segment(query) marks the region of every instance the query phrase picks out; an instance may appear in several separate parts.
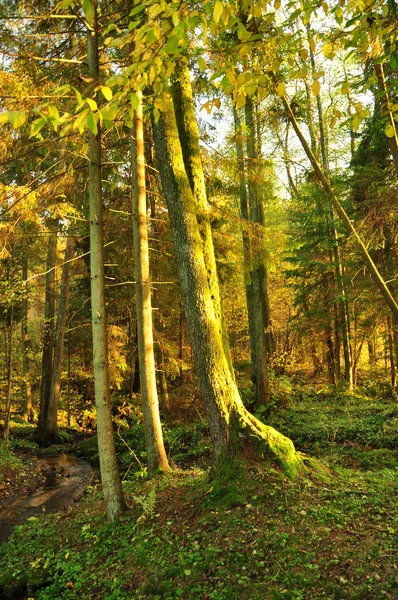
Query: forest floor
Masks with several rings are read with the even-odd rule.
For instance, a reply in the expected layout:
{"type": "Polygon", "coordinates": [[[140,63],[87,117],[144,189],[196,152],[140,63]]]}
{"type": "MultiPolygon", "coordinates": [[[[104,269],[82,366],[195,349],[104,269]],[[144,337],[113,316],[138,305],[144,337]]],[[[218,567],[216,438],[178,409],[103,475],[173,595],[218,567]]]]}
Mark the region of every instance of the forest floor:
{"type": "MultiPolygon", "coordinates": [[[[83,501],[58,514],[32,518],[25,526],[17,527],[9,543],[0,546],[0,597],[25,598],[28,584],[29,597],[39,600],[75,599],[98,600],[126,599],[307,600],[327,599],[396,600],[398,596],[398,410],[396,402],[352,395],[311,393],[307,391],[282,411],[275,411],[268,421],[293,439],[299,449],[319,458],[329,466],[331,477],[323,481],[308,474],[293,480],[286,478],[278,467],[256,457],[242,448],[245,461],[235,463],[222,480],[210,481],[208,474],[209,443],[205,425],[196,423],[165,428],[165,437],[169,452],[176,464],[173,473],[148,479],[144,468],[134,471],[136,461],[124,443],[117,444],[120,460],[126,475],[123,483],[130,510],[115,524],[105,522],[100,486],[90,486],[83,501]]],[[[142,457],[142,431],[138,425],[121,434],[138,457],[142,457]]],[[[81,452],[95,453],[95,443],[84,443],[81,452]]]]}

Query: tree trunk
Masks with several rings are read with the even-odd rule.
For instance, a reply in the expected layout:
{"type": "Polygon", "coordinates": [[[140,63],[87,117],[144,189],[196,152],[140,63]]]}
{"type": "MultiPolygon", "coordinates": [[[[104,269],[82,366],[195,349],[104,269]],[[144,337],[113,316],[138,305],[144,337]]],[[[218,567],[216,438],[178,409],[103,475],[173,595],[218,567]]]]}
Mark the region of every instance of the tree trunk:
{"type": "Polygon", "coordinates": [[[33,417],[32,396],[30,378],[30,369],[28,353],[29,349],[28,324],[28,291],[27,287],[28,271],[28,258],[27,249],[26,246],[23,250],[22,261],[22,279],[25,290],[22,302],[21,338],[22,362],[22,370],[25,390],[25,394],[23,403],[22,416],[29,421],[31,421],[33,417]]]}
{"type": "MultiPolygon", "coordinates": [[[[100,468],[105,504],[108,517],[111,522],[120,515],[126,508],[122,490],[115,449],[109,387],[108,345],[106,319],[104,273],[103,217],[101,165],[101,131],[96,134],[89,132],[89,176],[88,191],[89,195],[90,241],[90,266],[93,355],[95,398],[97,421],[97,431],[100,468]]],[[[96,9],[92,29],[88,31],[87,44],[87,56],[89,68],[89,75],[97,82],[99,78],[98,42],[98,26],[96,9]]]]}
{"type": "Polygon", "coordinates": [[[54,353],[51,382],[51,387],[48,408],[42,434],[42,440],[48,443],[56,443],[57,439],[57,419],[59,398],[60,396],[62,367],[64,351],[64,342],[67,319],[72,261],[75,249],[75,239],[69,232],[64,257],[64,263],[62,271],[62,276],[56,328],[54,353]]]}
{"type": "Polygon", "coordinates": [[[250,350],[252,369],[252,374],[253,384],[256,380],[255,367],[257,365],[256,354],[255,331],[255,322],[253,298],[253,283],[252,279],[253,261],[253,255],[250,231],[249,206],[247,193],[243,143],[243,133],[240,118],[237,109],[233,107],[235,130],[235,142],[239,180],[240,200],[240,215],[242,222],[242,231],[243,253],[246,300],[250,346],[250,350]]]}
{"type": "Polygon", "coordinates": [[[9,429],[11,413],[12,386],[13,372],[13,345],[12,341],[13,331],[13,307],[12,305],[8,308],[7,321],[7,385],[6,400],[4,424],[3,437],[6,443],[8,443],[9,437],[9,429]]]}
{"type": "Polygon", "coordinates": [[[264,425],[246,410],[241,399],[225,353],[222,333],[219,319],[214,306],[211,290],[216,283],[209,287],[209,275],[204,253],[199,223],[196,217],[196,205],[185,169],[177,127],[173,111],[169,108],[168,112],[162,113],[158,122],[153,122],[154,139],[158,164],[169,213],[182,294],[189,329],[196,369],[209,426],[213,451],[213,464],[215,472],[222,470],[225,460],[230,460],[234,450],[234,425],[246,429],[253,435],[265,441],[274,454],[292,474],[303,464],[300,454],[295,451],[293,443],[271,427],[264,425]]]}
{"type": "Polygon", "coordinates": [[[139,362],[140,366],[141,400],[143,414],[148,466],[150,472],[160,469],[165,471],[170,470],[163,442],[163,437],[160,419],[158,398],[156,384],[156,374],[153,341],[151,287],[149,264],[148,227],[146,195],[145,170],[144,139],[142,99],[141,92],[136,92],[139,99],[134,121],[134,130],[131,142],[132,187],[132,204],[135,272],[136,284],[136,302],[139,362]]]}
{"type": "Polygon", "coordinates": [[[40,406],[38,419],[37,434],[39,443],[44,443],[44,436],[51,391],[51,380],[53,360],[54,340],[55,295],[55,282],[57,250],[58,228],[58,220],[51,219],[50,226],[53,229],[49,233],[46,268],[45,303],[42,360],[42,372],[40,392],[40,406]]]}
{"type": "MultiPolygon", "coordinates": [[[[339,295],[338,305],[339,311],[338,319],[340,320],[341,326],[345,366],[344,378],[347,382],[351,392],[353,388],[353,367],[349,320],[349,311],[343,274],[343,265],[341,256],[341,252],[335,220],[335,215],[332,200],[328,197],[329,205],[329,211],[328,222],[329,234],[333,242],[333,258],[335,265],[337,288],[339,295]]],[[[329,174],[328,142],[326,128],[323,113],[322,101],[320,92],[316,97],[320,137],[320,145],[323,169],[325,173],[329,174]]],[[[340,378],[340,352],[338,340],[338,335],[336,335],[336,354],[338,369],[338,378],[340,378]]],[[[310,42],[309,49],[312,72],[315,73],[316,69],[314,54],[310,42]]],[[[310,40],[310,24],[306,25],[308,37],[310,40]]]]}
{"type": "Polygon", "coordinates": [[[208,271],[208,282],[213,300],[216,317],[219,321],[222,333],[226,356],[233,374],[233,369],[228,336],[223,310],[217,272],[210,218],[205,181],[200,153],[199,136],[194,106],[192,89],[187,58],[181,58],[177,65],[175,81],[172,88],[175,115],[184,164],[195,203],[196,213],[203,245],[203,250],[208,271]]]}
{"type": "Polygon", "coordinates": [[[369,270],[370,274],[376,285],[390,309],[396,323],[398,323],[398,305],[391,292],[381,276],[364,243],[355,228],[353,223],[347,214],[344,208],[334,193],[326,176],[309,146],[299,126],[286,96],[283,96],[282,99],[288,118],[294,129],[306,154],[312,165],[318,179],[331,201],[341,219],[354,238],[361,252],[363,259],[369,270]]]}
{"type": "MultiPolygon", "coordinates": [[[[253,369],[254,374],[257,406],[269,404],[270,398],[268,375],[268,356],[265,332],[270,330],[269,315],[267,311],[266,295],[268,295],[266,283],[266,270],[262,248],[259,255],[253,257],[252,273],[253,311],[254,321],[253,325],[256,362],[253,369]]],[[[259,175],[258,168],[258,158],[256,150],[256,143],[253,110],[253,104],[247,97],[245,108],[245,121],[247,132],[247,161],[248,183],[248,200],[251,222],[255,224],[255,233],[264,228],[264,213],[262,204],[259,197],[258,182],[259,175]]],[[[261,247],[261,243],[255,245],[261,247]]]]}

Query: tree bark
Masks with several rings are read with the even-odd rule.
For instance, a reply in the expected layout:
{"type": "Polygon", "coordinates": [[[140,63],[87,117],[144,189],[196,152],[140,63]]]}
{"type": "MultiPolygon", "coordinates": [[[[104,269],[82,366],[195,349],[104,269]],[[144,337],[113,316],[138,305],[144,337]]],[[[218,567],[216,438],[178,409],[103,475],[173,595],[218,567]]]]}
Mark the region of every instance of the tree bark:
{"type": "Polygon", "coordinates": [[[75,249],[75,239],[69,232],[64,256],[64,263],[62,271],[62,276],[56,328],[54,353],[52,370],[50,395],[49,402],[42,434],[43,441],[51,443],[56,443],[57,439],[57,419],[59,399],[60,395],[62,366],[64,353],[64,343],[68,309],[70,284],[72,265],[72,260],[75,249]]]}
{"type": "Polygon", "coordinates": [[[45,443],[44,435],[51,390],[51,378],[53,362],[54,340],[55,297],[55,282],[57,250],[58,228],[58,219],[52,219],[49,224],[52,229],[49,233],[46,268],[45,304],[44,319],[43,345],[42,354],[42,372],[40,392],[40,406],[38,419],[37,434],[39,443],[45,443]]]}
{"type": "MultiPolygon", "coordinates": [[[[254,321],[253,325],[254,337],[254,343],[256,347],[254,372],[257,407],[268,404],[270,400],[270,395],[268,373],[268,355],[271,349],[270,344],[267,352],[266,331],[270,332],[270,324],[267,299],[268,293],[266,281],[267,276],[262,249],[259,254],[251,256],[253,260],[252,269],[252,286],[253,296],[252,300],[254,321]]],[[[254,225],[255,231],[264,230],[264,211],[260,199],[258,185],[259,174],[253,108],[253,104],[250,98],[247,98],[245,108],[246,139],[247,153],[248,191],[248,200],[250,220],[254,225]]],[[[261,243],[255,244],[261,247],[261,243]]]]}
{"type": "Polygon", "coordinates": [[[29,421],[31,421],[33,416],[32,397],[30,378],[30,369],[28,352],[29,348],[28,323],[28,291],[27,287],[28,271],[28,257],[27,248],[23,247],[22,264],[22,278],[25,289],[22,301],[21,339],[22,363],[22,369],[25,391],[22,413],[22,416],[29,421]]]}
{"type": "Polygon", "coordinates": [[[303,464],[300,454],[295,451],[293,443],[271,427],[263,424],[246,410],[241,399],[225,353],[220,321],[216,313],[208,280],[209,275],[206,263],[200,229],[196,214],[196,205],[185,169],[174,112],[170,109],[166,112],[162,113],[157,123],[153,122],[154,139],[158,164],[169,213],[182,294],[202,397],[206,411],[213,451],[213,466],[215,472],[219,472],[234,453],[234,432],[236,426],[246,429],[251,434],[264,440],[274,454],[291,473],[295,473],[303,464]]]}
{"type": "Polygon", "coordinates": [[[141,400],[143,414],[148,466],[149,471],[161,470],[166,471],[170,469],[164,446],[156,384],[156,375],[153,340],[152,310],[151,297],[151,287],[149,263],[148,227],[146,193],[143,114],[142,103],[142,93],[137,91],[139,101],[134,120],[134,129],[131,141],[132,191],[132,206],[135,274],[136,284],[136,302],[139,362],[140,366],[141,400]]]}
{"type": "Polygon", "coordinates": [[[217,272],[206,187],[200,153],[199,134],[194,106],[192,88],[187,58],[181,58],[177,65],[175,81],[172,86],[172,93],[176,120],[185,168],[196,206],[196,212],[203,244],[203,249],[208,272],[208,281],[213,299],[215,313],[220,325],[227,359],[233,372],[232,360],[229,345],[229,340],[223,310],[217,272]]]}
{"type": "MultiPolygon", "coordinates": [[[[89,180],[88,184],[90,229],[90,265],[93,357],[95,400],[97,419],[97,430],[100,470],[106,509],[109,520],[114,521],[126,508],[122,490],[115,449],[109,387],[108,344],[107,334],[105,300],[104,268],[103,219],[101,161],[101,134],[100,129],[97,134],[89,132],[89,180]]],[[[88,31],[87,44],[87,56],[89,68],[89,74],[96,82],[99,78],[98,30],[97,12],[96,9],[92,29],[88,31]]]]}

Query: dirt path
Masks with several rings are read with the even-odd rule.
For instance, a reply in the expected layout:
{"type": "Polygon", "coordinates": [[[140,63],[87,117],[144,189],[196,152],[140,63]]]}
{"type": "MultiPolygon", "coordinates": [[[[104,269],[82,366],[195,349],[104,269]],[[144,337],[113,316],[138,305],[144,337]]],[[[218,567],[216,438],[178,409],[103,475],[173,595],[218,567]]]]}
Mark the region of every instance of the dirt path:
{"type": "Polygon", "coordinates": [[[14,499],[0,509],[0,544],[7,540],[16,526],[24,523],[29,517],[41,514],[44,510],[51,513],[63,510],[83,494],[94,472],[90,465],[76,457],[65,454],[43,458],[37,458],[37,470],[45,474],[46,481],[43,487],[32,494],[14,499]]]}

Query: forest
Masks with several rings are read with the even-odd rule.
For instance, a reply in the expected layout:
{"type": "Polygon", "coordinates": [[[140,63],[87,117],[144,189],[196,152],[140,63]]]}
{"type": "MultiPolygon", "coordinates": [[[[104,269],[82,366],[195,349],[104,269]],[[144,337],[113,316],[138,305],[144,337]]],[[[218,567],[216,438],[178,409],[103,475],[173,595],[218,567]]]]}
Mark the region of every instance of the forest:
{"type": "Polygon", "coordinates": [[[0,15],[0,599],[54,599],[377,600],[398,598],[398,274],[398,4],[391,0],[1,0],[0,15]]]}

